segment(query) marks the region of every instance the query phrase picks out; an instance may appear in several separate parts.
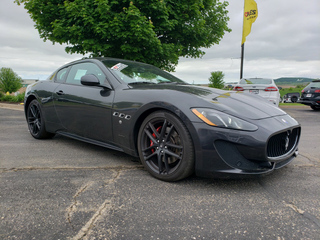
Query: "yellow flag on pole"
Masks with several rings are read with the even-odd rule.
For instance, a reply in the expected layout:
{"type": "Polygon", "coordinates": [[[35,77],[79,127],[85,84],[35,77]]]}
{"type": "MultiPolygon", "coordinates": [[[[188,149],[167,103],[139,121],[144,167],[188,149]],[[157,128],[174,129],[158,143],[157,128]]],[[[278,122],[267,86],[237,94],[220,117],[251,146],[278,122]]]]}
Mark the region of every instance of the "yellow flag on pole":
{"type": "Polygon", "coordinates": [[[254,23],[258,16],[258,14],[257,3],[253,0],[244,0],[244,8],[243,25],[243,29],[242,42],[241,46],[246,41],[246,37],[250,34],[251,30],[251,26],[253,22],[254,23]]]}

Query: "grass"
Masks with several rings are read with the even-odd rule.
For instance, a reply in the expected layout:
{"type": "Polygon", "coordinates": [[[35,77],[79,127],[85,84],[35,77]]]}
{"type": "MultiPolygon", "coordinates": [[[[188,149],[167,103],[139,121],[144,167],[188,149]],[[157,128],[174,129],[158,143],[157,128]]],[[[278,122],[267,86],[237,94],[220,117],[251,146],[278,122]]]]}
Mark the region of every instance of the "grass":
{"type": "Polygon", "coordinates": [[[284,88],[283,88],[279,91],[282,98],[285,94],[295,92],[299,92],[301,95],[301,92],[305,86],[303,85],[297,85],[296,87],[284,88]]]}
{"type": "Polygon", "coordinates": [[[279,103],[279,106],[301,106],[304,104],[296,103],[279,103]]]}

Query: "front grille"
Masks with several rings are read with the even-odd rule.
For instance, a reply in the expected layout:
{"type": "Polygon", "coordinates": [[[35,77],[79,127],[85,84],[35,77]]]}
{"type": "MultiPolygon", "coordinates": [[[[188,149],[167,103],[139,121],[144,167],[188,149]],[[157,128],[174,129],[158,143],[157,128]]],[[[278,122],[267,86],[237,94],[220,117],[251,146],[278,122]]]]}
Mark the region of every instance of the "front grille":
{"type": "Polygon", "coordinates": [[[294,150],[298,143],[299,138],[300,134],[300,128],[294,128],[296,129],[288,130],[286,131],[273,136],[269,139],[267,149],[267,154],[268,158],[276,160],[276,159],[280,159],[290,153],[294,150]]]}

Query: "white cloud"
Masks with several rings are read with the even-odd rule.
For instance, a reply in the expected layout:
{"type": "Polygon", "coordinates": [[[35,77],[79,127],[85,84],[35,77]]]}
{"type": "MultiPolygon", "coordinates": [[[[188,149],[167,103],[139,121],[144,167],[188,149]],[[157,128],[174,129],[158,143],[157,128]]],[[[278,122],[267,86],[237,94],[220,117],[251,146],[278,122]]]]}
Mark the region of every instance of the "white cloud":
{"type": "Polygon", "coordinates": [[[0,43],[0,67],[8,67],[13,69],[20,77],[27,79],[46,79],[55,69],[68,62],[81,58],[83,56],[77,54],[71,55],[66,53],[64,49],[65,45],[56,44],[54,45],[49,41],[45,42],[40,38],[38,32],[35,28],[33,23],[23,6],[19,6],[12,2],[0,2],[0,30],[1,34],[0,43]]]}

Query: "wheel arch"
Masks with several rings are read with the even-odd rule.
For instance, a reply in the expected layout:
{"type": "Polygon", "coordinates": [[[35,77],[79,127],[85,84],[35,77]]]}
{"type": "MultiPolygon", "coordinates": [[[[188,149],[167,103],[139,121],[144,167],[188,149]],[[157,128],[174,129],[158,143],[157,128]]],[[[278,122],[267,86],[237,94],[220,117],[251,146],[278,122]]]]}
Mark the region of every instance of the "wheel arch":
{"type": "Polygon", "coordinates": [[[134,150],[137,156],[139,156],[137,142],[139,131],[143,122],[146,117],[154,112],[158,111],[163,110],[167,111],[168,110],[163,108],[157,107],[153,108],[151,108],[146,110],[141,114],[140,115],[136,120],[133,128],[132,137],[133,138],[132,141],[134,144],[134,150]]]}
{"type": "Polygon", "coordinates": [[[179,109],[171,105],[170,108],[161,107],[159,106],[155,107],[151,107],[143,111],[136,120],[134,124],[132,135],[132,141],[134,145],[134,150],[137,156],[139,156],[138,151],[138,145],[137,147],[138,141],[138,137],[139,131],[143,122],[145,118],[154,112],[159,111],[165,111],[169,112],[177,117],[186,127],[189,131],[192,142],[194,146],[194,156],[196,156],[196,148],[200,145],[200,141],[197,137],[197,133],[191,121],[185,113],[179,109]]]}
{"type": "Polygon", "coordinates": [[[27,118],[27,110],[31,102],[35,99],[37,99],[36,96],[32,95],[29,95],[25,101],[24,106],[25,117],[27,118]]]}

